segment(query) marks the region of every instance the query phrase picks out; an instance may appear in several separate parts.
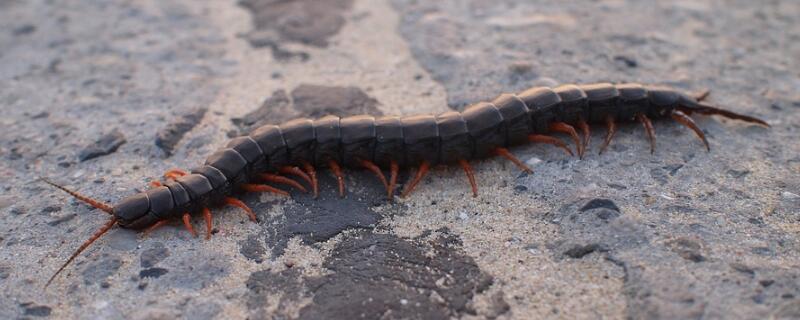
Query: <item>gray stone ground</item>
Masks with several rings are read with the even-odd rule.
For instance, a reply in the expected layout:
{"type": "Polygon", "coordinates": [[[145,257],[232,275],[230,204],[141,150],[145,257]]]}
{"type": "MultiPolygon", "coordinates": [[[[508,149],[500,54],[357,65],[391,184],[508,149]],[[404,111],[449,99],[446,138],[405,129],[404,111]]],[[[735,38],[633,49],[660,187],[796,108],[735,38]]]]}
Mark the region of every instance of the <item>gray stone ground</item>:
{"type": "Polygon", "coordinates": [[[386,318],[635,318],[800,318],[800,144],[796,143],[800,126],[800,4],[796,1],[455,1],[376,0],[298,1],[36,1],[0,0],[0,136],[0,226],[0,318],[85,318],[118,319],[187,318],[319,319],[386,318]],[[547,146],[527,146],[513,151],[536,170],[531,176],[498,159],[476,163],[482,195],[473,199],[459,169],[436,170],[413,197],[388,204],[374,178],[361,172],[349,175],[345,200],[335,197],[333,179],[323,173],[323,195],[317,201],[296,192],[291,200],[267,195],[244,196],[263,221],[255,225],[234,208],[215,209],[215,235],[209,242],[193,238],[174,224],[146,236],[116,229],[81,256],[47,291],[41,287],[67,256],[108,218],[35,180],[43,175],[111,203],[140,189],[166,169],[195,165],[226,140],[258,124],[326,114],[405,114],[442,112],[531,86],[595,81],[631,81],[666,84],[690,91],[712,88],[711,101],[735,111],[762,117],[773,126],[769,130],[716,118],[697,118],[712,143],[708,154],[689,131],[666,121],[657,122],[658,150],[651,156],[639,125],[624,126],[607,154],[595,155],[602,133],[593,134],[593,151],[581,162],[547,146]]]}

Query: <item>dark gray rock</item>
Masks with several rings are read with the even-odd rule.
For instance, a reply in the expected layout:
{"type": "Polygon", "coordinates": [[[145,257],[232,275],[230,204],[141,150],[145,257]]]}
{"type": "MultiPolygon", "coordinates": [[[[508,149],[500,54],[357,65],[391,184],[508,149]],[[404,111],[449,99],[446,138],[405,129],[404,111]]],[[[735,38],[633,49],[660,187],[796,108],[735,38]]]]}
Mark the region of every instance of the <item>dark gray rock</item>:
{"type": "Polygon", "coordinates": [[[290,96],[283,90],[278,90],[265,100],[259,108],[239,118],[231,119],[239,127],[241,132],[246,133],[262,125],[269,124],[279,124],[286,121],[301,117],[319,118],[326,115],[335,115],[343,117],[354,115],[367,114],[377,116],[382,114],[377,107],[380,102],[370,97],[359,88],[353,87],[319,86],[319,85],[302,84],[290,92],[290,96]]]}
{"type": "Polygon", "coordinates": [[[258,263],[262,262],[266,255],[266,248],[260,240],[260,237],[257,235],[251,235],[246,239],[239,242],[240,249],[240,253],[245,256],[245,257],[258,263]]]}
{"type": "Polygon", "coordinates": [[[94,143],[85,147],[79,154],[78,157],[80,161],[84,161],[110,154],[116,151],[120,146],[126,142],[125,136],[118,130],[116,129],[111,132],[104,135],[94,143]]]}
{"type": "MultiPolygon", "coordinates": [[[[347,237],[339,243],[323,266],[332,272],[328,275],[318,278],[300,278],[300,273],[291,268],[278,273],[263,271],[253,273],[248,281],[249,296],[248,305],[255,314],[259,314],[259,308],[270,293],[283,292],[291,299],[306,296],[313,296],[313,302],[300,311],[300,319],[351,319],[359,317],[373,317],[388,314],[393,318],[443,318],[476,313],[469,305],[472,296],[486,290],[493,282],[492,278],[481,271],[472,259],[459,250],[460,240],[446,230],[440,230],[433,234],[429,234],[413,239],[403,239],[391,235],[363,232],[347,237]],[[437,301],[431,296],[439,296],[442,301],[437,301]]],[[[501,304],[498,313],[505,313],[501,304]]]]}
{"type": "Polygon", "coordinates": [[[143,250],[140,256],[140,263],[141,267],[146,268],[150,268],[154,266],[169,256],[169,250],[160,242],[155,242],[151,248],[143,250]]]}
{"type": "Polygon", "coordinates": [[[38,305],[34,303],[21,303],[20,306],[24,309],[23,313],[27,316],[40,317],[49,317],[52,311],[50,307],[43,305],[38,305]]]}
{"type": "Polygon", "coordinates": [[[123,264],[122,260],[115,256],[104,255],[99,259],[92,263],[81,272],[85,283],[88,284],[96,284],[105,281],[107,278],[116,273],[123,264]]]}
{"type": "MultiPolygon", "coordinates": [[[[340,198],[335,187],[321,188],[319,197],[315,200],[308,194],[293,193],[294,203],[285,206],[283,215],[278,217],[265,219],[263,225],[266,245],[270,248],[273,257],[282,255],[290,239],[297,237],[307,245],[326,241],[346,230],[357,229],[373,229],[383,217],[371,208],[382,203],[386,197],[382,184],[371,174],[364,172],[354,172],[348,175],[348,179],[359,181],[360,187],[355,190],[347,190],[348,194],[345,198],[340,198]]],[[[319,180],[321,186],[336,186],[335,180],[330,175],[321,175],[319,180]]],[[[268,203],[254,205],[253,209],[257,212],[264,212],[274,204],[268,203]]],[[[398,211],[402,211],[402,207],[398,207],[398,211]]]]}
{"type": "Polygon", "coordinates": [[[207,108],[197,108],[197,109],[177,117],[165,127],[157,132],[155,141],[155,145],[165,152],[168,156],[173,153],[176,146],[187,132],[193,129],[202,119],[207,111],[207,108]]]}
{"type": "Polygon", "coordinates": [[[285,41],[297,42],[322,47],[326,46],[330,37],[338,33],[345,22],[343,14],[349,10],[352,5],[352,0],[336,0],[320,2],[311,0],[273,1],[264,0],[244,0],[239,3],[252,13],[255,28],[246,36],[253,47],[261,47],[268,43],[276,44],[285,41]]]}
{"type": "Polygon", "coordinates": [[[168,269],[155,267],[156,268],[150,268],[141,270],[139,273],[139,277],[142,278],[158,278],[168,273],[169,271],[168,269]]]}

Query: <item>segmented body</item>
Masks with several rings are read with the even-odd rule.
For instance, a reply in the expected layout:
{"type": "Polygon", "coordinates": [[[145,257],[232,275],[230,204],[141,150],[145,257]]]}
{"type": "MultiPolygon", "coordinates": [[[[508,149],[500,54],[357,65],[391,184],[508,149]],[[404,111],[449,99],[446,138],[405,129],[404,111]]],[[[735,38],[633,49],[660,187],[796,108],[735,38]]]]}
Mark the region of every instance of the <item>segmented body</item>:
{"type": "Polygon", "coordinates": [[[209,156],[204,165],[177,179],[165,182],[162,186],[129,197],[114,207],[114,214],[120,226],[137,229],[146,227],[163,220],[177,218],[186,212],[196,213],[206,207],[221,204],[222,200],[260,173],[277,171],[283,166],[309,164],[317,167],[326,166],[333,160],[350,167],[361,167],[361,161],[366,160],[385,168],[393,161],[401,167],[412,167],[424,162],[434,165],[490,157],[495,148],[512,146],[528,142],[528,135],[548,132],[552,123],[602,122],[610,117],[621,121],[634,119],[638,114],[654,118],[664,117],[678,107],[689,111],[700,108],[696,99],[672,89],[634,84],[601,84],[566,85],[555,88],[535,87],[517,94],[502,94],[490,102],[482,102],[471,106],[462,112],[448,112],[437,115],[421,115],[376,117],[365,115],[347,117],[327,116],[316,120],[298,119],[279,125],[266,125],[256,129],[250,135],[235,138],[223,148],[209,156]]]}

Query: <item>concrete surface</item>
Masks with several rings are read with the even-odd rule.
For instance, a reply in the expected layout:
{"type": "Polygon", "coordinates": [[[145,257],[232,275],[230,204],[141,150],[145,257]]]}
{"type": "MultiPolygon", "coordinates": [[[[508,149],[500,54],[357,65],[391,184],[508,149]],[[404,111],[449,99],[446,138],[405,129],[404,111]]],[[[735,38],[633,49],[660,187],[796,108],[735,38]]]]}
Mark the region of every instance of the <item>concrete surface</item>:
{"type": "Polygon", "coordinates": [[[585,319],[800,318],[800,144],[796,143],[800,126],[800,3],[793,1],[459,1],[371,0],[311,1],[34,1],[0,0],[0,158],[0,286],[0,318],[187,319],[291,319],[414,318],[515,319],[548,318],[585,319]],[[192,238],[175,223],[146,236],[116,229],[86,252],[45,292],[42,285],[71,252],[106,220],[104,215],[35,180],[43,175],[110,203],[144,188],[147,182],[172,167],[191,167],[230,138],[260,123],[321,114],[405,114],[441,112],[535,85],[598,81],[631,81],[668,84],[689,91],[712,89],[711,101],[735,111],[762,117],[773,126],[769,130],[715,118],[697,118],[712,143],[709,154],[688,130],[667,121],[656,122],[658,149],[652,156],[639,125],[624,125],[607,153],[596,155],[602,133],[595,130],[592,150],[582,162],[546,145],[527,146],[513,151],[536,170],[530,175],[499,159],[476,163],[481,194],[474,200],[459,168],[435,170],[412,198],[388,204],[375,178],[363,172],[348,175],[346,200],[336,197],[333,178],[323,173],[323,193],[319,200],[295,192],[291,200],[262,194],[243,197],[263,221],[251,224],[241,212],[230,208],[215,209],[215,234],[210,242],[192,238]]]}

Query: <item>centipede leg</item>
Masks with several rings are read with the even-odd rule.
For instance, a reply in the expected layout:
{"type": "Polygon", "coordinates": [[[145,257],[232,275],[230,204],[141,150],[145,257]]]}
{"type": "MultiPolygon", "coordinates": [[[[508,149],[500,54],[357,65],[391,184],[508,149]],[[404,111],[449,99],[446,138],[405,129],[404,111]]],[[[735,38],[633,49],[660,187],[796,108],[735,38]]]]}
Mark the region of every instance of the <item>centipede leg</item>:
{"type": "Polygon", "coordinates": [[[377,176],[384,186],[388,193],[389,187],[389,185],[382,171],[377,165],[370,161],[359,159],[358,161],[363,167],[372,172],[377,176]]]}
{"type": "Polygon", "coordinates": [[[498,155],[502,156],[509,160],[522,170],[528,173],[532,173],[534,171],[531,169],[520,160],[513,155],[508,149],[504,148],[496,148],[494,152],[498,155]]]}
{"type": "Polygon", "coordinates": [[[306,188],[296,181],[287,177],[279,175],[267,173],[260,174],[261,178],[268,182],[278,183],[288,185],[293,187],[299,190],[304,193],[308,192],[306,188]]]}
{"type": "Polygon", "coordinates": [[[656,143],[655,138],[655,134],[654,129],[652,123],[648,117],[643,114],[639,113],[636,115],[636,119],[641,122],[645,130],[651,145],[651,154],[653,154],[655,150],[655,145],[656,143]]]}
{"type": "Polygon", "coordinates": [[[230,197],[226,197],[224,200],[225,204],[237,207],[245,211],[248,216],[252,222],[258,222],[257,216],[254,213],[246,204],[239,200],[235,198],[230,197]]]}
{"type": "Polygon", "coordinates": [[[159,181],[155,180],[154,180],[149,182],[149,186],[153,188],[160,187],[164,185],[159,181]]]}
{"type": "Polygon", "coordinates": [[[328,164],[337,181],[339,192],[340,197],[344,197],[345,193],[344,176],[344,174],[339,164],[334,160],[330,160],[329,159],[328,164]]]}
{"type": "Polygon", "coordinates": [[[169,220],[163,219],[165,220],[160,220],[143,231],[143,235],[144,237],[148,236],[151,232],[169,223],[169,220]]]}
{"type": "Polygon", "coordinates": [[[409,183],[402,193],[401,197],[405,198],[414,190],[419,183],[427,174],[429,170],[430,165],[427,161],[423,161],[420,165],[413,180],[409,183]]]}
{"type": "Polygon", "coordinates": [[[676,109],[672,111],[671,116],[674,120],[683,125],[693,130],[696,135],[701,139],[708,151],[710,151],[710,147],[708,142],[704,134],[700,128],[696,124],[693,119],[681,111],[676,109]]]}
{"type": "Polygon", "coordinates": [[[562,149],[571,156],[575,155],[564,142],[556,138],[546,135],[532,134],[528,136],[528,141],[536,143],[544,143],[553,145],[558,147],[562,149]]]}
{"type": "Polygon", "coordinates": [[[462,159],[457,160],[465,172],[465,174],[466,174],[472,189],[473,194],[473,198],[478,196],[478,191],[477,186],[474,175],[474,171],[473,169],[467,161],[462,159]]]}
{"type": "Polygon", "coordinates": [[[399,167],[398,163],[394,160],[390,160],[390,177],[389,186],[387,191],[388,195],[390,201],[393,200],[394,192],[394,190],[396,186],[397,179],[399,172],[399,167]]]}
{"type": "Polygon", "coordinates": [[[314,196],[312,197],[317,198],[319,193],[319,192],[317,176],[315,168],[307,161],[303,161],[303,164],[304,170],[309,176],[311,180],[311,183],[314,196]]]}
{"type": "Polygon", "coordinates": [[[273,187],[268,185],[258,184],[241,184],[241,189],[247,192],[266,192],[273,193],[285,196],[289,196],[288,192],[273,187]]]}
{"type": "Polygon", "coordinates": [[[212,218],[211,211],[207,208],[203,208],[202,214],[206,224],[206,235],[205,239],[210,241],[212,230],[212,218]]]}
{"type": "Polygon", "coordinates": [[[607,132],[603,143],[598,154],[602,154],[608,146],[613,138],[616,132],[616,126],[614,117],[610,115],[606,116],[605,121],[607,128],[607,132]]]}
{"type": "Polygon", "coordinates": [[[177,179],[179,177],[184,176],[188,174],[186,171],[179,169],[172,169],[165,172],[163,176],[168,179],[173,180],[177,179]]]}
{"type": "Polygon", "coordinates": [[[583,157],[583,149],[581,146],[581,142],[579,137],[574,127],[568,124],[561,122],[552,123],[549,127],[550,132],[551,131],[563,133],[570,135],[576,145],[576,149],[579,157],[581,160],[583,157]]]}
{"type": "Polygon", "coordinates": [[[580,119],[579,117],[577,124],[580,129],[581,129],[583,136],[583,142],[582,149],[584,153],[588,148],[591,136],[590,132],[590,128],[587,122],[581,117],[580,119]]]}
{"type": "Polygon", "coordinates": [[[297,176],[301,178],[308,183],[313,186],[313,182],[308,174],[307,174],[299,168],[295,166],[284,166],[279,169],[279,172],[283,174],[289,174],[297,176]]]}
{"type": "Polygon", "coordinates": [[[197,237],[198,235],[195,231],[191,223],[191,218],[190,214],[187,212],[182,215],[182,219],[184,226],[190,233],[193,237],[197,237]]]}

